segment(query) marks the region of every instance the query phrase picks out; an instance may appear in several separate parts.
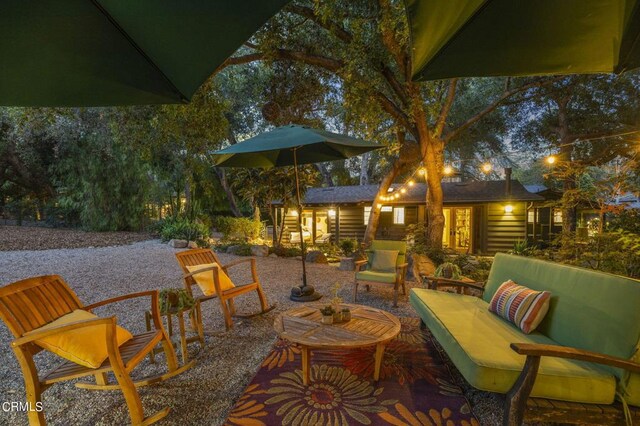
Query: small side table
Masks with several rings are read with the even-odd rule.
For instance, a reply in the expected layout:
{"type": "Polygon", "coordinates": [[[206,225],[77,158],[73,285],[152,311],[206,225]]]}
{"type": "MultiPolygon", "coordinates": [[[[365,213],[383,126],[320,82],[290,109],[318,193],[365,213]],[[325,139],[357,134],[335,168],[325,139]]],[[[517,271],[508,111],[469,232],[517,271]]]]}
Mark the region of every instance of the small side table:
{"type": "MultiPolygon", "coordinates": [[[[173,332],[173,325],[172,316],[176,316],[178,320],[180,339],[180,346],[183,364],[187,363],[188,359],[187,344],[198,341],[202,349],[204,346],[204,336],[201,313],[200,304],[198,300],[192,307],[168,312],[161,314],[161,317],[166,319],[167,330],[170,340],[172,340],[173,332]],[[186,337],[185,317],[186,313],[191,319],[192,330],[195,325],[196,336],[186,337]]],[[[152,328],[152,315],[151,311],[145,311],[145,317],[146,327],[149,332],[152,328]]],[[[155,363],[155,353],[163,349],[157,348],[150,352],[150,359],[151,363],[155,363]]],[[[177,345],[174,341],[174,347],[177,345]]]]}

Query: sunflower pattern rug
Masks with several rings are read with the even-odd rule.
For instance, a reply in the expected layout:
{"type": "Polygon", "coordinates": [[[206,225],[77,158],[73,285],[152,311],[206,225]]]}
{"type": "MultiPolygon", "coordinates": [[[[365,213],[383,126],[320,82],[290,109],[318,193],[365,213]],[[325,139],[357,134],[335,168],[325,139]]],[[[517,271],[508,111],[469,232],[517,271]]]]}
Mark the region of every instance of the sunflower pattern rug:
{"type": "Polygon", "coordinates": [[[428,331],[420,330],[418,318],[401,318],[402,329],[398,337],[387,345],[378,384],[373,381],[375,347],[338,351],[312,351],[311,366],[311,385],[303,386],[300,350],[283,339],[278,340],[248,387],[230,413],[226,424],[246,426],[281,425],[381,425],[480,426],[458,386],[451,384],[451,374],[434,346],[428,331]]]}

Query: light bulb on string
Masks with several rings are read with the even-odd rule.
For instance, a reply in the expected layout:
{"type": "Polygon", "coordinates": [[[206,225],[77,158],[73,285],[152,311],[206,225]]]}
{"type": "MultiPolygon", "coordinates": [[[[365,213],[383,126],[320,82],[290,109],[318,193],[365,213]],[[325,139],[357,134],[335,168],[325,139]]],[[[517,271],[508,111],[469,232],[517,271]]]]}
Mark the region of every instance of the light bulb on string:
{"type": "Polygon", "coordinates": [[[396,192],[395,197],[397,200],[400,196],[400,194],[398,193],[397,194],[396,192]]]}
{"type": "Polygon", "coordinates": [[[413,180],[409,180],[408,185],[411,187],[415,185],[415,181],[413,180]]]}
{"type": "Polygon", "coordinates": [[[426,169],[421,167],[421,168],[418,169],[418,174],[422,176],[426,175],[426,169]]]}
{"type": "Polygon", "coordinates": [[[554,155],[550,155],[546,157],[545,160],[547,164],[552,165],[556,163],[557,159],[558,158],[554,155]]]}
{"type": "Polygon", "coordinates": [[[404,187],[400,189],[400,192],[403,194],[405,194],[407,191],[404,187]]]}
{"type": "Polygon", "coordinates": [[[492,167],[491,163],[487,162],[486,162],[482,164],[481,169],[485,174],[487,174],[491,172],[493,167],[492,167]]]}
{"type": "Polygon", "coordinates": [[[444,175],[448,175],[446,176],[452,175],[454,170],[452,166],[448,165],[446,165],[443,170],[444,175]]]}

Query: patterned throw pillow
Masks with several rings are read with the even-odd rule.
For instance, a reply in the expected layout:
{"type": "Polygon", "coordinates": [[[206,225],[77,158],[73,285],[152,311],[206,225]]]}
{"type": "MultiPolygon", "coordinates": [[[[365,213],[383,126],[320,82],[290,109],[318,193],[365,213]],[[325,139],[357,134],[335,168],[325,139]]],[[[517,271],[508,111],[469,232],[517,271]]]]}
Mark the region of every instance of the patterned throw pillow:
{"type": "Polygon", "coordinates": [[[547,291],[535,291],[523,286],[517,284],[510,279],[500,286],[492,298],[489,306],[489,310],[519,327],[526,335],[535,330],[548,312],[550,299],[551,294],[547,291]]]}

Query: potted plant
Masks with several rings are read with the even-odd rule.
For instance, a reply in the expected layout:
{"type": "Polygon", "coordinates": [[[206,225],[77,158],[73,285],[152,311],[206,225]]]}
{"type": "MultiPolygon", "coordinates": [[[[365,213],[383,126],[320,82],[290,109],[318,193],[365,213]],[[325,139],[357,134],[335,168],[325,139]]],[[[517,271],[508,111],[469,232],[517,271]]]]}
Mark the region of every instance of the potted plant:
{"type": "Polygon", "coordinates": [[[320,310],[320,311],[322,315],[322,323],[325,324],[333,324],[334,316],[335,311],[334,310],[332,306],[328,305],[321,309],[320,310]]]}
{"type": "Polygon", "coordinates": [[[450,262],[444,262],[435,269],[434,276],[437,277],[441,277],[449,279],[458,280],[462,277],[462,273],[458,265],[450,262]]]}
{"type": "Polygon", "coordinates": [[[351,320],[351,313],[349,308],[347,307],[343,307],[341,311],[341,318],[343,322],[346,322],[351,320]]]}
{"type": "Polygon", "coordinates": [[[184,289],[169,288],[161,290],[159,294],[160,313],[164,314],[176,312],[187,309],[189,309],[194,306],[195,302],[192,296],[184,289]]]}

